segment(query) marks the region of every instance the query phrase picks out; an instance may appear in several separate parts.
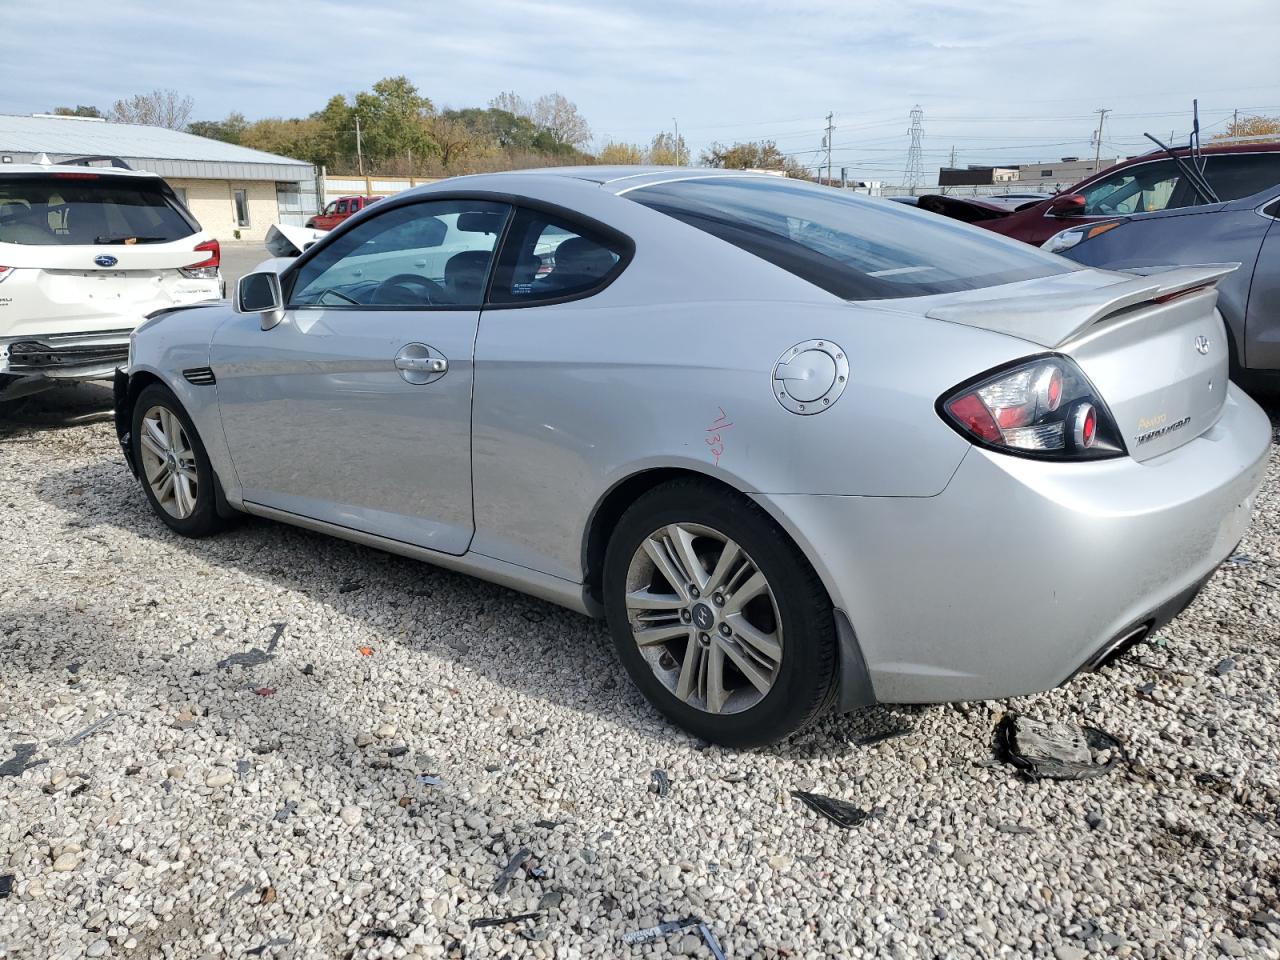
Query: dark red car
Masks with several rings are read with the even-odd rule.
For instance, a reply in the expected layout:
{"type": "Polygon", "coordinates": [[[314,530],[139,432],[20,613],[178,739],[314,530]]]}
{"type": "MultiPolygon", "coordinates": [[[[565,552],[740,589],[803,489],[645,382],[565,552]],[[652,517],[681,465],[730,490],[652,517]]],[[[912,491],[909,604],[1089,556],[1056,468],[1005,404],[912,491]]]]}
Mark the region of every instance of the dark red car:
{"type": "Polygon", "coordinates": [[[323,211],[308,220],[306,226],[314,229],[327,230],[331,229],[350,216],[384,197],[378,196],[367,197],[361,196],[346,196],[330,202],[323,211]]]}
{"type": "MultiPolygon", "coordinates": [[[[1163,151],[1155,151],[1117,164],[1047,200],[1033,203],[1008,215],[968,220],[978,226],[1036,245],[1073,224],[1200,204],[1205,202],[1187,180],[1177,162],[1163,151]]],[[[1201,153],[1205,163],[1203,174],[1221,202],[1252,195],[1280,182],[1280,142],[1235,143],[1203,146],[1201,153]]],[[[1186,163],[1190,163],[1190,151],[1184,147],[1172,152],[1186,163]]]]}

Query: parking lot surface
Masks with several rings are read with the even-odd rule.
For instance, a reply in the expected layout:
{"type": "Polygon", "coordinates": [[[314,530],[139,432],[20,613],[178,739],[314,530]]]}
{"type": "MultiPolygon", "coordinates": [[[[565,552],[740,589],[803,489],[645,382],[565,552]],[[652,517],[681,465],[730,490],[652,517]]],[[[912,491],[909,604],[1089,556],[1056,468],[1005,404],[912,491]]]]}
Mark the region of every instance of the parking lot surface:
{"type": "Polygon", "coordinates": [[[703,920],[727,957],[1280,957],[1280,703],[1280,452],[1275,453],[1250,534],[1185,615],[1113,666],[1049,694],[1000,702],[885,708],[834,718],[774,749],[739,753],[698,743],[655,716],[620,671],[603,625],[483,582],[290,527],[253,520],[214,540],[183,541],[156,520],[121,459],[98,386],[16,404],[0,425],[0,957],[593,957],[714,956],[695,926],[631,946],[623,934],[689,915],[703,920]],[[1029,783],[992,756],[992,729],[1007,710],[1094,725],[1124,741],[1131,761],[1097,780],[1029,783]],[[870,815],[842,830],[793,799],[793,789],[845,799],[870,815]],[[530,918],[473,927],[475,922],[524,914],[530,918]],[[670,791],[650,789],[664,770],[670,791]]]}

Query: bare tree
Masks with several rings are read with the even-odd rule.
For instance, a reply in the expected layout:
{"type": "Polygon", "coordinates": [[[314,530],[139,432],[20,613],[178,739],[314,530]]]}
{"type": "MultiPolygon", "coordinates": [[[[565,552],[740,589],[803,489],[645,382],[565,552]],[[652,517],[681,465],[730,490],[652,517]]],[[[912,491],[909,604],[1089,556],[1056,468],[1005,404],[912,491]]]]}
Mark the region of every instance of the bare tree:
{"type": "Polygon", "coordinates": [[[489,108],[504,111],[519,117],[533,118],[533,110],[528,101],[521,97],[513,91],[505,91],[492,98],[488,103],[489,108]]]}
{"type": "Polygon", "coordinates": [[[557,92],[541,96],[533,106],[533,119],[536,124],[550,132],[558,142],[577,147],[585,146],[591,139],[590,127],[575,104],[557,92]]]}
{"type": "Polygon", "coordinates": [[[112,107],[107,119],[115,122],[151,125],[176,130],[184,130],[190,118],[194,103],[190,96],[184,96],[171,89],[158,89],[148,93],[135,95],[125,100],[117,100],[112,107]]]}

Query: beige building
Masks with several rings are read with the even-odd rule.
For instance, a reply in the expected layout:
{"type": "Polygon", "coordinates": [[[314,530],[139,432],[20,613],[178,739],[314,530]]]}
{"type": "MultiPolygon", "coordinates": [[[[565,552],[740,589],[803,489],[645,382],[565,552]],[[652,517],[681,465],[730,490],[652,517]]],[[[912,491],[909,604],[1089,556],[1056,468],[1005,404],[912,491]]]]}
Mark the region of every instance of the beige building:
{"type": "Polygon", "coordinates": [[[306,162],[159,127],[109,122],[100,119],[44,115],[24,116],[0,115],[0,176],[5,163],[30,163],[43,153],[54,162],[90,155],[119,158],[134,169],[151,171],[164,177],[206,231],[222,242],[262,240],[271,224],[278,222],[300,225],[317,210],[315,168],[306,162]]]}

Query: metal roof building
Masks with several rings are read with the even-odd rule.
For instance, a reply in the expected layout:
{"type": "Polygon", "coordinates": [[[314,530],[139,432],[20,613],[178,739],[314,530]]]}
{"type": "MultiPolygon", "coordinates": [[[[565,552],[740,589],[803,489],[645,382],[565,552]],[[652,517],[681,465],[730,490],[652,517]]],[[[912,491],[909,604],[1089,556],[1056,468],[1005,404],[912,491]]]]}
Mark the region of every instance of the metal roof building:
{"type": "Polygon", "coordinates": [[[42,153],[55,162],[76,157],[101,155],[118,157],[134,168],[162,175],[175,189],[205,229],[221,240],[260,240],[272,222],[300,224],[316,210],[315,168],[307,162],[160,127],[109,122],[100,119],[46,115],[20,116],[0,115],[0,163],[29,163],[42,153]]]}

